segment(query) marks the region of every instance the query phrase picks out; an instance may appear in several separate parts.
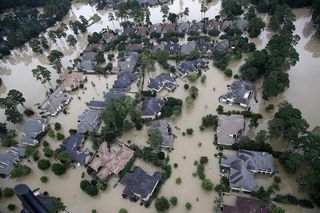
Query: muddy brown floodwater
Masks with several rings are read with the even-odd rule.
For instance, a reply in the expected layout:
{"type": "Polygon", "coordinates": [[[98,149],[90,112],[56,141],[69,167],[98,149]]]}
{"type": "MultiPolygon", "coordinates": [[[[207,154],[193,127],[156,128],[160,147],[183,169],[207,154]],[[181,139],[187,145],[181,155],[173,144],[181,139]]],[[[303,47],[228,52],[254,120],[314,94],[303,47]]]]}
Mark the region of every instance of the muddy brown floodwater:
{"type": "MultiPolygon", "coordinates": [[[[214,136],[213,130],[198,131],[202,116],[209,114],[215,114],[218,104],[218,97],[227,91],[227,85],[231,83],[233,79],[224,77],[223,72],[213,67],[210,61],[210,68],[204,73],[208,80],[204,83],[197,82],[188,84],[195,85],[199,90],[199,96],[191,108],[183,107],[182,115],[175,121],[168,119],[174,133],[177,137],[174,142],[174,149],[170,155],[170,164],[177,163],[178,167],[173,169],[172,176],[161,188],[160,194],[167,197],[178,196],[178,205],[170,209],[169,212],[186,212],[185,203],[190,202],[193,207],[189,212],[212,212],[213,202],[216,193],[202,191],[200,179],[191,175],[197,170],[194,161],[199,160],[201,156],[207,156],[209,161],[205,168],[205,176],[217,184],[220,178],[218,160],[213,155],[218,152],[213,144],[214,136]],[[182,133],[188,128],[194,128],[194,133],[190,136],[183,136],[182,133]],[[179,176],[183,180],[179,186],[174,182],[179,176]]],[[[316,112],[316,106],[319,105],[320,97],[317,91],[320,91],[320,85],[316,82],[320,77],[320,41],[314,37],[314,33],[310,21],[311,15],[307,9],[293,10],[297,17],[295,22],[296,32],[301,38],[296,48],[300,55],[300,61],[290,71],[290,88],[280,95],[267,103],[263,102],[258,92],[258,103],[252,104],[253,111],[261,113],[265,116],[257,130],[266,128],[268,120],[272,118],[272,113],[265,113],[265,107],[270,103],[278,104],[285,99],[300,109],[312,128],[319,124],[320,114],[316,112]]],[[[32,175],[14,180],[8,178],[0,180],[1,187],[12,187],[18,183],[27,183],[32,189],[39,188],[61,198],[71,213],[87,213],[94,209],[101,213],[107,212],[116,213],[121,208],[125,208],[131,213],[156,212],[153,203],[148,209],[121,197],[123,186],[114,178],[109,181],[108,188],[96,197],[92,198],[82,192],[79,186],[81,175],[86,170],[82,167],[69,169],[66,174],[60,177],[53,175],[51,171],[44,172],[39,170],[34,163],[24,162],[33,169],[32,175]],[[49,182],[45,184],[41,183],[40,178],[43,174],[49,177],[49,182]]],[[[35,104],[42,102],[50,85],[46,83],[46,88],[38,81],[33,78],[31,70],[40,64],[49,68],[52,72],[52,85],[55,86],[55,82],[58,76],[50,67],[46,58],[48,51],[41,55],[34,54],[26,44],[21,48],[13,51],[11,56],[0,61],[0,74],[4,84],[0,89],[0,97],[4,96],[10,89],[17,89],[21,91],[26,99],[26,106],[37,110],[35,104]]],[[[106,85],[111,86],[116,76],[112,75],[108,77],[88,75],[88,81],[85,86],[86,89],[72,93],[73,99],[67,110],[67,115],[61,113],[55,118],[50,119],[50,123],[59,122],[63,125],[62,133],[67,134],[69,129],[76,128],[78,115],[86,108],[86,103],[93,99],[101,99],[107,90],[106,85]]],[[[62,22],[66,23],[82,15],[89,19],[94,13],[98,13],[102,18],[99,22],[89,27],[87,33],[77,37],[78,42],[75,48],[68,47],[65,40],[58,40],[56,44],[51,44],[51,49],[57,49],[63,52],[65,56],[62,62],[64,67],[71,66],[72,62],[87,45],[86,38],[88,34],[108,27],[114,28],[113,24],[108,21],[108,11],[98,11],[87,5],[73,4],[72,9],[62,22]]],[[[170,7],[170,12],[182,12],[186,6],[190,8],[190,15],[181,20],[201,20],[200,10],[201,4],[199,0],[175,0],[170,7]]],[[[283,181],[280,186],[280,193],[291,193],[299,198],[308,197],[307,195],[300,192],[295,181],[296,177],[287,175],[276,161],[283,181]]],[[[129,141],[142,146],[146,145],[147,137],[146,126],[140,131],[133,130],[124,134],[119,140],[127,143],[129,141]]],[[[179,86],[172,94],[166,91],[161,92],[159,96],[172,96],[184,100],[187,94],[183,87],[184,83],[181,79],[177,79],[179,86]]],[[[258,49],[264,48],[273,33],[265,30],[258,38],[251,40],[256,43],[258,49]]],[[[206,17],[213,18],[218,14],[221,8],[221,1],[215,0],[209,5],[206,17]]],[[[155,23],[163,21],[159,6],[150,8],[152,22],[155,23]]],[[[14,203],[20,206],[18,198],[0,199],[0,212],[6,212],[6,206],[10,203],[14,203]]],[[[319,209],[309,210],[294,206],[282,205],[289,212],[319,212],[319,209]]],[[[272,184],[272,178],[258,174],[257,179],[258,185],[268,186],[272,184]]],[[[151,173],[157,169],[141,160],[134,163],[141,166],[151,173]]],[[[244,61],[244,59],[233,62],[229,65],[235,75],[239,67],[244,61]]],[[[154,77],[162,71],[157,63],[154,71],[145,77],[154,77]]],[[[52,148],[58,147],[60,143],[49,138],[45,138],[50,144],[52,148]]],[[[235,202],[234,195],[225,197],[225,202],[231,204],[235,202]]],[[[15,126],[9,125],[21,132],[23,124],[15,126]]],[[[0,120],[4,122],[5,118],[3,111],[0,111],[0,120]]],[[[278,142],[272,142],[279,149],[284,146],[278,142]]],[[[232,106],[224,105],[226,110],[239,108],[232,106]]],[[[86,141],[86,147],[91,148],[91,141],[86,141]]],[[[265,15],[261,15],[266,22],[270,18],[265,15]]],[[[114,21],[115,28],[119,28],[119,22],[114,21]]],[[[249,131],[250,135],[254,135],[255,131],[249,131]]],[[[137,87],[133,86],[133,91],[137,91],[137,87]]]]}

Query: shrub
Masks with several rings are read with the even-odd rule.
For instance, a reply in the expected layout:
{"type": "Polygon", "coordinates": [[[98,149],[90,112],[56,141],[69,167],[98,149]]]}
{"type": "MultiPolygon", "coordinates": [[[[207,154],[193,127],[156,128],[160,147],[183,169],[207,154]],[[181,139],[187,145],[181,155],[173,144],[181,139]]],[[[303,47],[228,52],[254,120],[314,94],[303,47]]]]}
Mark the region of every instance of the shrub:
{"type": "Polygon", "coordinates": [[[98,189],[96,185],[92,185],[92,184],[86,187],[86,193],[90,195],[91,196],[96,196],[98,193],[98,189]]]}
{"type": "Polygon", "coordinates": [[[119,210],[119,213],[128,213],[128,211],[126,209],[122,208],[119,210]]]}
{"type": "Polygon", "coordinates": [[[155,207],[157,210],[158,211],[162,212],[168,210],[170,208],[170,204],[168,200],[164,197],[163,196],[161,197],[156,199],[155,206],[155,207]]]}
{"type": "Polygon", "coordinates": [[[189,85],[188,84],[184,84],[184,89],[188,90],[189,89],[189,85]]]}
{"type": "Polygon", "coordinates": [[[47,133],[49,137],[54,138],[55,137],[55,133],[51,128],[49,129],[48,129],[47,133]]]}
{"type": "Polygon", "coordinates": [[[274,176],[274,182],[276,183],[280,183],[281,181],[281,180],[280,176],[274,176]]]}
{"type": "Polygon", "coordinates": [[[301,199],[299,200],[299,204],[301,207],[310,208],[310,209],[314,208],[314,207],[312,203],[313,202],[308,201],[310,200],[303,199],[301,199]]]}
{"type": "Polygon", "coordinates": [[[193,86],[191,86],[191,88],[189,90],[189,95],[195,99],[198,95],[199,91],[197,87],[193,86]]]}
{"type": "Polygon", "coordinates": [[[40,179],[42,183],[45,183],[49,181],[47,180],[49,180],[47,176],[41,176],[40,179]]]}
{"type": "Polygon", "coordinates": [[[70,135],[74,135],[77,131],[76,129],[69,129],[69,133],[70,135]]]}
{"type": "Polygon", "coordinates": [[[66,168],[65,165],[58,163],[54,163],[51,168],[52,172],[56,175],[59,176],[65,173],[66,172],[66,168]]]}
{"type": "Polygon", "coordinates": [[[272,200],[276,202],[287,204],[299,205],[297,204],[299,204],[299,200],[295,197],[292,195],[288,194],[284,195],[279,195],[279,194],[275,196],[272,200]]]}
{"type": "Polygon", "coordinates": [[[86,189],[90,184],[91,183],[87,180],[82,180],[80,183],[80,188],[84,191],[86,191],[86,189]]]}
{"type": "Polygon", "coordinates": [[[50,145],[49,144],[47,141],[43,141],[42,144],[45,148],[46,147],[50,145]]]}
{"type": "Polygon", "coordinates": [[[205,179],[204,169],[204,165],[203,164],[199,164],[198,166],[197,164],[197,173],[198,177],[202,180],[205,179]]]}
{"type": "Polygon", "coordinates": [[[186,131],[186,132],[188,135],[192,135],[193,133],[193,129],[192,128],[188,128],[186,131]]]}
{"type": "Polygon", "coordinates": [[[213,190],[213,186],[214,186],[212,182],[210,181],[212,180],[206,179],[204,180],[203,180],[201,185],[204,190],[208,191],[212,191],[213,190]]]}
{"type": "Polygon", "coordinates": [[[51,158],[54,154],[54,152],[49,146],[45,146],[43,149],[43,154],[44,152],[45,157],[51,158]]]}
{"type": "Polygon", "coordinates": [[[189,96],[187,96],[185,100],[186,104],[188,108],[193,106],[195,99],[193,97],[189,96]]]}
{"type": "Polygon", "coordinates": [[[9,198],[13,196],[14,194],[14,192],[12,188],[6,187],[2,190],[2,194],[5,198],[9,198]]]}
{"type": "Polygon", "coordinates": [[[181,184],[182,181],[180,177],[179,176],[176,180],[176,184],[179,184],[177,185],[181,184]]]}
{"type": "Polygon", "coordinates": [[[218,105],[217,109],[215,110],[219,113],[222,113],[224,111],[224,107],[222,105],[218,105]]]}
{"type": "Polygon", "coordinates": [[[12,204],[8,204],[8,206],[7,207],[9,211],[14,211],[16,209],[16,205],[12,204]]]}
{"type": "Polygon", "coordinates": [[[37,164],[38,168],[41,170],[48,170],[46,169],[50,168],[51,164],[49,160],[43,159],[42,159],[38,161],[37,164]]]}
{"type": "Polygon", "coordinates": [[[199,75],[197,73],[193,72],[191,74],[190,72],[187,76],[187,78],[190,82],[194,82],[198,79],[199,75]]]}
{"type": "Polygon", "coordinates": [[[11,170],[10,174],[11,178],[17,178],[15,177],[25,176],[31,173],[31,168],[27,167],[29,166],[23,165],[19,165],[17,166],[13,169],[11,170]]]}
{"type": "Polygon", "coordinates": [[[225,76],[230,77],[232,76],[232,70],[230,69],[225,69],[224,72],[225,76]]]}
{"type": "Polygon", "coordinates": [[[266,112],[269,112],[273,110],[274,109],[274,105],[273,104],[269,104],[265,109],[266,112]]]}
{"type": "Polygon", "coordinates": [[[61,129],[61,124],[57,122],[54,123],[54,128],[56,131],[61,129]]]}
{"type": "Polygon", "coordinates": [[[65,137],[62,133],[58,132],[56,136],[57,136],[57,140],[63,140],[65,137]]]}
{"type": "Polygon", "coordinates": [[[202,75],[201,78],[201,83],[205,83],[205,82],[207,78],[207,76],[206,75],[202,75]]]}
{"type": "Polygon", "coordinates": [[[188,201],[185,205],[186,209],[189,210],[192,208],[192,204],[189,202],[188,201]]]}
{"type": "Polygon", "coordinates": [[[204,156],[201,156],[200,160],[200,164],[206,164],[208,161],[208,157],[204,156]]]}
{"type": "Polygon", "coordinates": [[[24,113],[27,117],[31,116],[35,114],[33,110],[28,108],[26,108],[24,112],[24,113]]]}
{"type": "Polygon", "coordinates": [[[175,197],[171,197],[170,200],[171,205],[176,206],[178,201],[177,197],[173,196],[175,197]]]}

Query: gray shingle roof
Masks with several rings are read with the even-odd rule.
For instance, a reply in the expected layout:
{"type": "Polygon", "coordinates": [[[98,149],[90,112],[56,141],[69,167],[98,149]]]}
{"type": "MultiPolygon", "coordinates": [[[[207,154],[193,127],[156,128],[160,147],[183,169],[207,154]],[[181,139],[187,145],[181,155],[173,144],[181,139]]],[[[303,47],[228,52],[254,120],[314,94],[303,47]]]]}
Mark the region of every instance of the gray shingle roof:
{"type": "Polygon", "coordinates": [[[188,43],[184,44],[181,45],[181,53],[186,55],[189,54],[196,49],[196,41],[189,41],[188,43]]]}
{"type": "Polygon", "coordinates": [[[95,101],[97,100],[90,101],[89,106],[91,108],[97,108],[102,109],[107,107],[110,101],[115,99],[119,99],[125,96],[122,92],[110,91],[104,95],[104,100],[102,101],[95,101]]]}
{"type": "Polygon", "coordinates": [[[40,133],[44,132],[47,125],[46,124],[46,119],[35,117],[27,120],[26,123],[24,127],[24,131],[22,135],[22,137],[20,141],[20,144],[25,145],[34,145],[38,142],[36,138],[40,133]]]}
{"type": "Polygon", "coordinates": [[[161,73],[154,79],[150,78],[147,87],[150,89],[158,92],[164,87],[171,91],[173,89],[176,87],[175,81],[173,78],[171,73],[161,73]]]}
{"type": "Polygon", "coordinates": [[[229,87],[231,91],[221,97],[221,98],[226,99],[233,100],[231,101],[235,103],[238,104],[248,105],[249,100],[248,98],[248,94],[254,91],[254,86],[251,82],[247,81],[234,81],[229,87]]]}
{"type": "Polygon", "coordinates": [[[125,185],[125,188],[122,194],[130,198],[134,198],[132,197],[137,196],[139,197],[145,201],[149,200],[154,190],[161,179],[162,177],[162,173],[158,171],[155,172],[152,176],[148,174],[143,170],[139,167],[135,167],[134,171],[131,173],[127,172],[121,180],[121,184],[125,185]]]}
{"type": "Polygon", "coordinates": [[[99,128],[100,122],[100,112],[95,110],[87,109],[78,117],[78,132],[82,133],[91,132],[95,132],[99,128]]]}
{"type": "Polygon", "coordinates": [[[205,60],[201,59],[194,59],[196,60],[186,61],[182,62],[179,67],[178,70],[179,74],[185,76],[183,75],[187,75],[190,72],[198,72],[200,69],[205,67],[206,65],[207,67],[207,62],[205,60]]]}
{"type": "Polygon", "coordinates": [[[124,91],[130,89],[130,84],[137,79],[137,77],[134,73],[130,72],[120,72],[117,77],[117,79],[114,83],[113,85],[113,89],[117,91],[124,91]]]}
{"type": "Polygon", "coordinates": [[[245,123],[244,116],[242,115],[231,115],[227,117],[220,117],[218,122],[217,133],[218,140],[217,143],[220,144],[227,145],[231,145],[235,143],[236,142],[236,138],[241,134],[245,127],[245,123]]]}
{"type": "Polygon", "coordinates": [[[163,99],[155,98],[151,98],[149,99],[143,100],[141,106],[142,116],[155,116],[160,115],[162,107],[164,106],[165,102],[163,99]]]}
{"type": "Polygon", "coordinates": [[[49,115],[54,116],[60,111],[61,111],[64,105],[69,103],[72,98],[68,95],[69,94],[64,92],[59,88],[51,94],[47,100],[46,103],[45,107],[43,108],[46,112],[49,115]]]}
{"type": "Polygon", "coordinates": [[[167,148],[171,149],[173,146],[173,135],[169,133],[169,125],[166,121],[162,120],[155,122],[149,127],[148,131],[149,135],[152,131],[159,131],[162,137],[161,147],[166,148],[167,148]]]}
{"type": "Polygon", "coordinates": [[[184,23],[179,23],[176,28],[176,30],[180,33],[184,33],[188,31],[190,27],[190,23],[188,22],[182,22],[184,23]]]}
{"type": "Polygon", "coordinates": [[[172,42],[168,42],[164,47],[164,49],[170,53],[171,54],[179,54],[181,50],[180,45],[177,43],[172,42]]]}
{"type": "Polygon", "coordinates": [[[88,162],[89,155],[85,153],[82,149],[82,144],[84,140],[84,137],[78,132],[76,133],[70,137],[66,138],[63,143],[63,144],[60,145],[61,148],[65,149],[71,158],[76,162],[82,164],[84,164],[88,162]]]}

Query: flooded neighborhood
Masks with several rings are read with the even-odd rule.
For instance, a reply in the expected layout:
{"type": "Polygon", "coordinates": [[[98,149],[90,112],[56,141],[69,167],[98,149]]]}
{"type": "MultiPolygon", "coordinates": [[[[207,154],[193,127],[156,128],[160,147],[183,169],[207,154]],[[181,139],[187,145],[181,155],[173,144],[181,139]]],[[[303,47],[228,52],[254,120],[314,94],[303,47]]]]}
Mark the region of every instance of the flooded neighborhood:
{"type": "MultiPolygon", "coordinates": [[[[129,1],[117,0],[99,1],[65,0],[71,9],[61,18],[30,41],[45,38],[48,42],[48,47],[36,53],[29,41],[19,47],[10,49],[10,55],[0,54],[0,186],[1,190],[0,212],[44,212],[97,213],[174,212],[291,212],[296,213],[319,212],[320,198],[318,194],[319,190],[320,114],[316,111],[320,100],[320,69],[320,40],[313,22],[313,5],[295,6],[279,1],[279,8],[262,11],[259,1],[248,1],[214,0],[210,1],[192,0],[150,0],[129,1]],[[252,36],[255,25],[251,19],[263,22],[256,36],[252,36]],[[276,31],[271,27],[277,17],[282,21],[276,31]],[[13,90],[23,93],[22,99],[10,94],[13,90]],[[285,72],[278,75],[274,67],[285,72]],[[243,12],[234,14],[238,7],[243,12]]],[[[4,4],[1,8],[0,48],[6,46],[9,41],[5,16],[19,9],[4,4]]],[[[47,6],[42,3],[29,6],[22,3],[19,7],[35,8],[39,17],[49,20],[45,13],[47,6]]],[[[314,1],[314,5],[320,12],[320,1],[314,1]]]]}

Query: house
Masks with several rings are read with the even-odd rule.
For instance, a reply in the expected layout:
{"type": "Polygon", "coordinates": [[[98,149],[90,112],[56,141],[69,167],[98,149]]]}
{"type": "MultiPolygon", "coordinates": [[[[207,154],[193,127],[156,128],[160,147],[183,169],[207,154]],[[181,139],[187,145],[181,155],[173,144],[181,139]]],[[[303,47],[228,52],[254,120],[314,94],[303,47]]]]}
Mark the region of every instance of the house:
{"type": "Polygon", "coordinates": [[[86,79],[86,76],[82,73],[72,72],[74,73],[71,73],[67,74],[61,85],[59,87],[62,91],[67,92],[69,92],[73,90],[73,89],[77,89],[80,85],[84,83],[86,79]]]}
{"type": "Polygon", "coordinates": [[[121,72],[133,72],[135,71],[135,67],[139,58],[139,53],[135,52],[127,52],[124,59],[123,60],[118,62],[118,66],[121,72]]]}
{"type": "Polygon", "coordinates": [[[221,28],[219,28],[223,31],[228,28],[230,28],[230,30],[233,26],[233,25],[232,21],[225,20],[227,21],[223,21],[221,25],[221,28]]]}
{"type": "Polygon", "coordinates": [[[166,33],[175,31],[176,27],[176,24],[174,23],[164,23],[162,27],[162,33],[166,33]]]}
{"type": "Polygon", "coordinates": [[[65,139],[63,143],[61,144],[60,145],[61,148],[66,150],[68,154],[73,160],[75,162],[81,164],[87,164],[90,159],[90,155],[83,150],[83,144],[85,140],[83,135],[82,135],[78,132],[65,139]]]}
{"type": "Polygon", "coordinates": [[[33,191],[31,191],[29,187],[27,185],[23,184],[19,184],[14,187],[14,191],[15,195],[19,198],[22,203],[22,208],[21,213],[42,213],[53,212],[55,211],[54,206],[52,199],[48,196],[44,196],[43,194],[33,191]]]}
{"type": "Polygon", "coordinates": [[[221,22],[213,19],[212,19],[208,21],[207,24],[206,29],[209,30],[213,30],[220,31],[221,22]]]}
{"type": "Polygon", "coordinates": [[[212,49],[213,44],[209,41],[205,39],[199,39],[196,43],[196,49],[204,53],[206,53],[210,50],[212,49]]]}
{"type": "Polygon", "coordinates": [[[190,32],[190,30],[197,31],[202,31],[204,28],[204,23],[200,21],[201,22],[196,22],[192,23],[189,29],[190,32]]]}
{"type": "Polygon", "coordinates": [[[97,131],[100,125],[100,112],[95,110],[87,109],[78,117],[78,126],[77,126],[79,134],[80,133],[93,132],[97,131]]]}
{"type": "Polygon", "coordinates": [[[261,152],[248,150],[243,150],[239,149],[238,157],[234,156],[223,156],[220,160],[220,165],[230,169],[229,174],[229,180],[230,188],[234,190],[238,190],[243,191],[250,192],[256,189],[257,185],[254,176],[255,173],[259,173],[272,175],[276,172],[276,168],[273,164],[273,158],[271,154],[265,152],[261,152]]]}
{"type": "Polygon", "coordinates": [[[81,60],[80,64],[77,65],[78,70],[88,72],[93,72],[94,68],[97,63],[96,61],[96,57],[97,53],[92,51],[88,51],[90,52],[83,52],[82,57],[81,55],[81,60]]]}
{"type": "Polygon", "coordinates": [[[180,52],[180,45],[177,43],[172,42],[168,42],[164,47],[164,50],[168,51],[169,53],[173,55],[174,54],[179,54],[180,52]]]}
{"type": "Polygon", "coordinates": [[[129,37],[135,34],[135,30],[136,32],[135,28],[134,28],[130,26],[129,26],[125,28],[124,29],[121,35],[124,36],[128,36],[129,37]]]}
{"type": "Polygon", "coordinates": [[[147,27],[143,26],[139,27],[137,30],[137,34],[141,36],[141,37],[145,37],[150,34],[149,33],[149,32],[147,27]]]}
{"type": "Polygon", "coordinates": [[[183,23],[179,23],[176,28],[176,31],[179,33],[185,33],[189,30],[190,26],[190,23],[188,22],[181,22],[183,23]]]}
{"type": "Polygon", "coordinates": [[[181,52],[183,55],[187,55],[189,54],[196,49],[197,44],[196,41],[189,41],[188,43],[184,44],[181,45],[181,52]]]}
{"type": "Polygon", "coordinates": [[[105,50],[105,46],[102,44],[96,43],[92,43],[94,44],[89,44],[85,50],[84,52],[104,52],[105,50]]]}
{"type": "Polygon", "coordinates": [[[136,44],[129,44],[126,46],[126,50],[130,51],[134,51],[141,52],[143,50],[144,46],[143,44],[139,44],[135,43],[136,44]]]}
{"type": "Polygon", "coordinates": [[[102,38],[103,39],[105,43],[107,43],[115,41],[118,37],[118,35],[117,35],[112,32],[108,32],[110,31],[103,33],[102,38]]]}
{"type": "Polygon", "coordinates": [[[154,24],[149,27],[149,31],[150,35],[152,33],[161,33],[162,31],[162,24],[160,23],[156,23],[158,24],[154,24]]]}
{"type": "Polygon", "coordinates": [[[110,102],[110,101],[122,98],[122,97],[126,97],[125,96],[122,92],[108,91],[104,96],[104,100],[102,101],[95,101],[97,100],[90,101],[89,106],[89,108],[94,109],[103,109],[107,107],[110,102]]]}
{"type": "Polygon", "coordinates": [[[249,21],[244,19],[239,19],[236,24],[237,28],[239,28],[242,32],[246,30],[248,30],[249,26],[249,21]]]}
{"type": "Polygon", "coordinates": [[[155,79],[151,78],[149,79],[147,87],[148,88],[151,90],[158,92],[159,92],[164,88],[165,88],[170,91],[174,90],[176,88],[176,84],[174,79],[171,73],[160,73],[155,79]]]}
{"type": "Polygon", "coordinates": [[[35,117],[27,120],[25,125],[24,127],[24,131],[21,138],[20,143],[20,144],[24,146],[27,145],[31,145],[33,146],[37,144],[38,142],[37,138],[40,134],[44,132],[47,126],[46,123],[46,119],[35,117]]]}
{"type": "Polygon", "coordinates": [[[212,49],[212,52],[217,52],[224,53],[228,51],[229,47],[229,41],[226,39],[222,39],[224,40],[218,40],[215,44],[212,49]]]}
{"type": "Polygon", "coordinates": [[[188,75],[189,73],[196,72],[196,73],[202,68],[204,68],[208,66],[208,62],[202,59],[194,59],[196,60],[185,61],[181,63],[178,69],[178,75],[182,77],[184,77],[188,75]]]}
{"type": "Polygon", "coordinates": [[[118,143],[113,145],[109,151],[108,145],[106,142],[102,142],[100,146],[97,154],[92,162],[91,161],[90,167],[97,172],[97,176],[101,179],[105,179],[109,177],[114,174],[114,175],[118,175],[120,171],[122,171],[130,160],[134,155],[134,151],[129,148],[123,144],[118,143]]]}
{"type": "Polygon", "coordinates": [[[42,109],[44,110],[46,115],[55,116],[62,110],[64,106],[68,105],[72,99],[72,97],[58,88],[51,94],[44,104],[45,104],[45,107],[42,109]]]}
{"type": "Polygon", "coordinates": [[[231,90],[231,91],[224,95],[222,95],[218,100],[228,104],[239,104],[241,107],[246,108],[248,107],[250,96],[253,94],[254,90],[254,86],[251,82],[247,81],[243,81],[237,80],[238,81],[234,81],[231,85],[228,85],[229,90],[231,90]]]}
{"type": "Polygon", "coordinates": [[[156,119],[157,117],[161,116],[161,110],[165,104],[165,100],[158,98],[151,98],[149,99],[143,100],[141,106],[142,115],[141,118],[144,119],[156,119]]]}
{"type": "Polygon", "coordinates": [[[154,55],[157,51],[159,49],[160,50],[164,50],[165,43],[163,42],[162,42],[158,45],[153,45],[150,49],[150,53],[154,55]]]}
{"type": "Polygon", "coordinates": [[[131,172],[127,172],[121,180],[120,183],[124,185],[126,187],[125,188],[122,194],[124,198],[129,198],[129,199],[134,201],[140,199],[141,199],[145,202],[148,202],[152,195],[159,182],[160,182],[163,175],[160,171],[157,171],[152,175],[147,174],[146,172],[139,167],[135,167],[135,169],[131,172]]]}
{"type": "Polygon", "coordinates": [[[138,0],[138,3],[141,5],[152,5],[150,6],[155,5],[159,3],[158,0],[138,0]]]}
{"type": "Polygon", "coordinates": [[[222,213],[250,213],[248,212],[257,213],[270,213],[270,208],[268,204],[265,201],[253,198],[237,196],[236,199],[236,205],[234,206],[232,206],[224,204],[223,205],[222,213]]]}
{"type": "Polygon", "coordinates": [[[3,177],[9,176],[12,169],[17,165],[20,160],[21,157],[24,157],[22,156],[20,156],[17,152],[13,152],[9,150],[7,152],[3,153],[0,154],[0,176],[3,177]]]}
{"type": "Polygon", "coordinates": [[[114,83],[112,89],[114,91],[126,91],[130,90],[131,86],[131,82],[135,81],[137,78],[136,74],[131,72],[121,72],[117,75],[117,79],[114,83]]]}
{"type": "Polygon", "coordinates": [[[162,139],[160,147],[165,148],[171,150],[173,147],[173,141],[174,137],[173,136],[170,132],[170,127],[168,123],[164,120],[160,120],[160,121],[155,122],[150,125],[152,126],[148,128],[148,132],[149,136],[153,131],[159,131],[161,135],[162,139]]]}
{"type": "Polygon", "coordinates": [[[234,144],[236,142],[237,138],[241,136],[245,128],[245,123],[244,116],[242,115],[238,115],[234,114],[227,117],[219,118],[218,122],[217,131],[217,135],[218,139],[217,143],[221,145],[226,145],[230,146],[234,144]]]}

